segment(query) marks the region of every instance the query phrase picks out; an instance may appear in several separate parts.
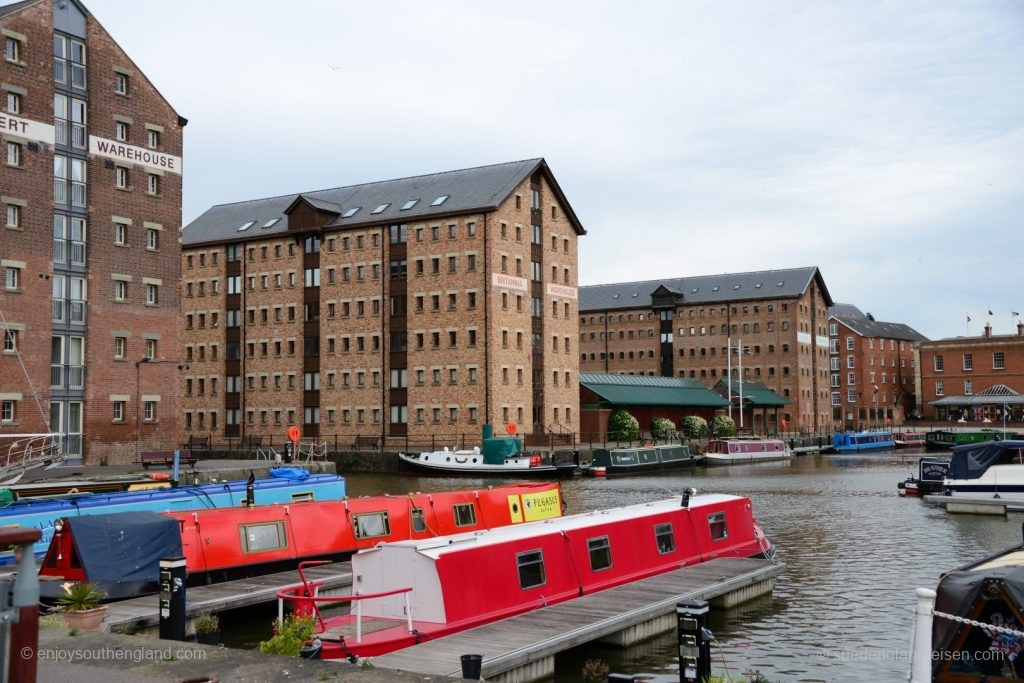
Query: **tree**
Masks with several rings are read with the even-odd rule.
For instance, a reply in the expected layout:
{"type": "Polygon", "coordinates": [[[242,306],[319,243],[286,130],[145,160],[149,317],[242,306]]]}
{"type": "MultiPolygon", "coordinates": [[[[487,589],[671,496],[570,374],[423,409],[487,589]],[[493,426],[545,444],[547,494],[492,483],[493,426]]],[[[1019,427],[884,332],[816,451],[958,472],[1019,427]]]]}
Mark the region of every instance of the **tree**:
{"type": "Polygon", "coordinates": [[[680,422],[680,429],[686,437],[694,439],[700,438],[706,435],[708,426],[707,421],[702,417],[694,415],[683,416],[680,422]]]}
{"type": "Polygon", "coordinates": [[[669,439],[674,437],[675,433],[675,425],[670,419],[662,418],[653,418],[650,424],[650,431],[653,439],[669,439]]]}
{"type": "Polygon", "coordinates": [[[715,415],[710,424],[712,434],[722,437],[732,436],[735,435],[736,429],[734,420],[726,415],[715,415]]]}
{"type": "Polygon", "coordinates": [[[614,411],[609,418],[608,427],[608,439],[615,441],[632,441],[639,438],[639,421],[634,417],[625,409],[619,408],[614,411]]]}

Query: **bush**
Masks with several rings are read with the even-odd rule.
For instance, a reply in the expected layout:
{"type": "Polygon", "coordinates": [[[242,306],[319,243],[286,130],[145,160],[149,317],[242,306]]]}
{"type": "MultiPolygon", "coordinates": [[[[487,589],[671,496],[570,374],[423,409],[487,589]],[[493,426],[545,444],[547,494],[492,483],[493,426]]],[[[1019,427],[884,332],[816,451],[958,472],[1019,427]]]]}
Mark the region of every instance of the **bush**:
{"type": "Polygon", "coordinates": [[[675,426],[672,420],[664,418],[653,418],[650,424],[650,431],[653,439],[669,439],[675,437],[675,426]]]}
{"type": "Polygon", "coordinates": [[[711,421],[710,426],[712,433],[720,437],[726,437],[735,435],[736,429],[734,420],[726,415],[717,415],[711,421]]]}
{"type": "Polygon", "coordinates": [[[310,616],[306,617],[290,615],[285,618],[283,625],[280,620],[274,619],[274,634],[272,638],[260,643],[260,652],[267,654],[278,654],[298,657],[301,649],[314,633],[314,619],[310,616]]]}
{"type": "Polygon", "coordinates": [[[205,633],[203,634],[215,633],[220,630],[219,618],[217,615],[210,613],[205,613],[196,617],[195,622],[195,633],[205,633]]]}
{"type": "Polygon", "coordinates": [[[686,437],[694,439],[703,438],[707,433],[707,421],[702,417],[694,415],[689,415],[683,417],[680,421],[680,430],[686,437]]]}
{"type": "Polygon", "coordinates": [[[639,421],[624,409],[620,408],[615,410],[610,416],[608,424],[608,436],[609,440],[618,441],[631,441],[639,439],[639,421]]]}

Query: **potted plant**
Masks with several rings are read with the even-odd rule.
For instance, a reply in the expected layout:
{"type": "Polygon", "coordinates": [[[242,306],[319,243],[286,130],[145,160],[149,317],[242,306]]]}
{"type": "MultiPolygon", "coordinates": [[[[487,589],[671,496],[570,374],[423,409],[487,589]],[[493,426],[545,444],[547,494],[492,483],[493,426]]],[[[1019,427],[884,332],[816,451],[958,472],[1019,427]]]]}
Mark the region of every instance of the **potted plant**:
{"type": "Polygon", "coordinates": [[[95,584],[84,582],[67,582],[62,585],[64,595],[57,601],[62,610],[65,623],[69,628],[80,630],[98,630],[107,609],[101,602],[106,596],[105,592],[98,588],[95,584]]]}
{"type": "Polygon", "coordinates": [[[195,622],[195,642],[210,645],[220,645],[220,633],[219,618],[216,614],[204,613],[196,617],[195,622]]]}

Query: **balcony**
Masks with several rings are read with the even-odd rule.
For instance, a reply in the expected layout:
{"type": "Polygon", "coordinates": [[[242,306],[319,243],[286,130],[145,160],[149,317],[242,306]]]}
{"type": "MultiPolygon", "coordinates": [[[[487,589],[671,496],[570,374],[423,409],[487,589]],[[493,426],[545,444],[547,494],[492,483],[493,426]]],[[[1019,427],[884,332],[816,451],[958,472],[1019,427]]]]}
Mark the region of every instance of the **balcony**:
{"type": "Polygon", "coordinates": [[[69,304],[69,322],[75,324],[80,324],[84,325],[86,321],[86,301],[72,300],[68,302],[69,304]]]}
{"type": "Polygon", "coordinates": [[[65,263],[67,259],[66,241],[61,239],[55,239],[53,242],[53,261],[56,263],[65,263]]]}
{"type": "Polygon", "coordinates": [[[68,204],[68,184],[67,179],[56,177],[54,179],[54,199],[56,204],[68,204]]]}
{"type": "Polygon", "coordinates": [[[82,182],[72,182],[71,202],[73,206],[83,207],[87,207],[86,184],[82,182]]]}
{"type": "Polygon", "coordinates": [[[80,390],[84,389],[84,383],[85,367],[81,365],[71,365],[51,364],[51,389],[57,389],[80,390]]]}
{"type": "Polygon", "coordinates": [[[53,260],[55,264],[62,264],[70,262],[71,265],[86,266],[86,243],[83,241],[75,241],[60,239],[54,239],[53,246],[53,260]]]}
{"type": "Polygon", "coordinates": [[[56,323],[61,323],[65,321],[65,313],[66,309],[64,300],[54,299],[52,302],[52,321],[56,323]]]}

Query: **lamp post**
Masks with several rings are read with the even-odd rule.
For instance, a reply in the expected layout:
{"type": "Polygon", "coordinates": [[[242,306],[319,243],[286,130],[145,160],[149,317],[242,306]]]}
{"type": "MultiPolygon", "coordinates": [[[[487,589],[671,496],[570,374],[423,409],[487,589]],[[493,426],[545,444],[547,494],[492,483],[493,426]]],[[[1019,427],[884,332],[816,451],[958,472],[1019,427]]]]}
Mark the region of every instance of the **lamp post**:
{"type": "Polygon", "coordinates": [[[873,428],[877,428],[879,418],[878,411],[878,396],[879,388],[877,385],[873,385],[873,413],[874,417],[872,425],[873,428]]]}

